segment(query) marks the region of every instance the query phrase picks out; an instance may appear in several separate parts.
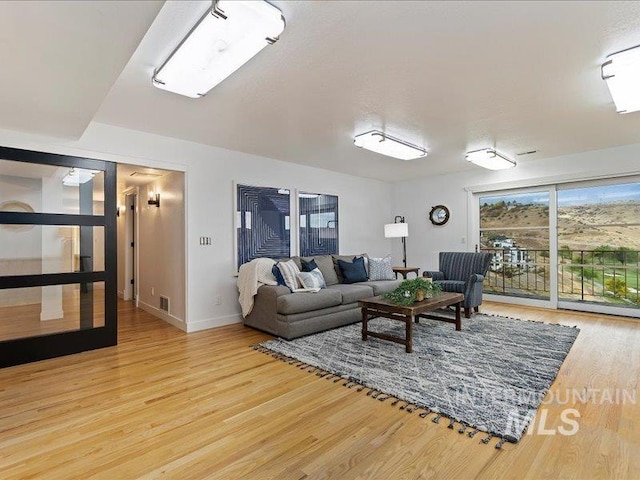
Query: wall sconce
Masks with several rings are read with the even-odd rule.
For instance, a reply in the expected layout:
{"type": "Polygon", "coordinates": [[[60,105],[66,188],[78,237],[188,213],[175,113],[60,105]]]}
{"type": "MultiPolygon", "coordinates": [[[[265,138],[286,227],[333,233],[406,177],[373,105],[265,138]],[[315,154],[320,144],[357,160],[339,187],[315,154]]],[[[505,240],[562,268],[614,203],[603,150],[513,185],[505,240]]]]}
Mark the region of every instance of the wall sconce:
{"type": "Polygon", "coordinates": [[[117,217],[120,217],[122,211],[124,212],[125,209],[124,206],[120,205],[117,205],[117,208],[116,213],[117,217]]]}
{"type": "Polygon", "coordinates": [[[159,193],[155,193],[155,195],[153,191],[150,191],[149,194],[148,204],[150,205],[154,205],[159,208],[160,206],[160,195],[159,193]]]}

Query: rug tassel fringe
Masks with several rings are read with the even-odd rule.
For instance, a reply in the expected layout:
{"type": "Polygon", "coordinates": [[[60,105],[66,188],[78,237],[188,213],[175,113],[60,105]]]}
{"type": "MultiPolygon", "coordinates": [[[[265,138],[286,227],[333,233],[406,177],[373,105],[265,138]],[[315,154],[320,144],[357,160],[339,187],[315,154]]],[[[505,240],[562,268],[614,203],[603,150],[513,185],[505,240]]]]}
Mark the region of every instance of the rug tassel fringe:
{"type": "Polygon", "coordinates": [[[432,412],[436,416],[431,419],[433,423],[440,424],[440,419],[444,417],[449,420],[448,429],[456,430],[456,423],[461,423],[457,430],[459,434],[466,434],[469,438],[473,438],[480,432],[485,433],[487,436],[479,441],[484,444],[489,444],[493,438],[498,438],[498,442],[494,445],[496,449],[502,449],[507,440],[498,436],[459,421],[425,407],[414,404],[398,398],[345,377],[331,373],[313,365],[307,363],[270,350],[258,344],[251,345],[252,349],[271,356],[288,364],[311,373],[320,378],[331,380],[335,383],[342,382],[342,386],[350,389],[355,388],[359,392],[367,390],[366,395],[376,399],[381,402],[391,399],[390,405],[394,407],[400,403],[399,409],[411,413],[422,410],[425,410],[418,415],[422,418],[427,418],[432,412]]]}

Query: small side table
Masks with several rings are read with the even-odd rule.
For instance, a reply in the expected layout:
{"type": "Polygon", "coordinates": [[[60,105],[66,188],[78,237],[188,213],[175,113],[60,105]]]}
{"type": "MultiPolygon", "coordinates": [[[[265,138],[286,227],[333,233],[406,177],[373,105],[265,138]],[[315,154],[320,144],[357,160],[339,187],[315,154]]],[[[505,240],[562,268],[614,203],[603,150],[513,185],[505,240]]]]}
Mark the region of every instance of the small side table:
{"type": "Polygon", "coordinates": [[[402,274],[403,278],[406,279],[408,274],[412,272],[416,274],[416,277],[418,277],[420,268],[418,267],[404,267],[396,266],[392,267],[392,269],[395,274],[397,280],[398,274],[402,274]]]}

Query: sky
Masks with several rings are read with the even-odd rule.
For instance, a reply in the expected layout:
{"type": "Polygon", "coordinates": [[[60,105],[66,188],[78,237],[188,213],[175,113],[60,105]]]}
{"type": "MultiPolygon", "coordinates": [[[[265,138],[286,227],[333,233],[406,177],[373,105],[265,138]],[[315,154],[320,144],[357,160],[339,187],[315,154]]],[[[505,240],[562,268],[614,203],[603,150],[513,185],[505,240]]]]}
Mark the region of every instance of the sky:
{"type": "MultiPolygon", "coordinates": [[[[561,190],[558,191],[558,207],[564,207],[582,205],[608,203],[622,201],[631,201],[640,202],[640,183],[629,183],[623,184],[580,188],[561,190]]],[[[520,204],[548,205],[549,201],[547,192],[535,192],[529,193],[480,197],[480,206],[485,203],[492,204],[502,201],[511,201],[515,200],[520,204]]]]}

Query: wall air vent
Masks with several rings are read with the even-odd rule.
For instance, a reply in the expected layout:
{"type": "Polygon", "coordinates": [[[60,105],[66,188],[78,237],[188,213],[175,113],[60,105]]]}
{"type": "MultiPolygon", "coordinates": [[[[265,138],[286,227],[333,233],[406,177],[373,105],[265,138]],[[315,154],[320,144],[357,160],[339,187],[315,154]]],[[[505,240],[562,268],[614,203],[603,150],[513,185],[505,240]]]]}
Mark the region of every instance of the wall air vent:
{"type": "Polygon", "coordinates": [[[160,310],[162,310],[166,312],[169,312],[169,298],[164,296],[160,296],[160,310]]]}

